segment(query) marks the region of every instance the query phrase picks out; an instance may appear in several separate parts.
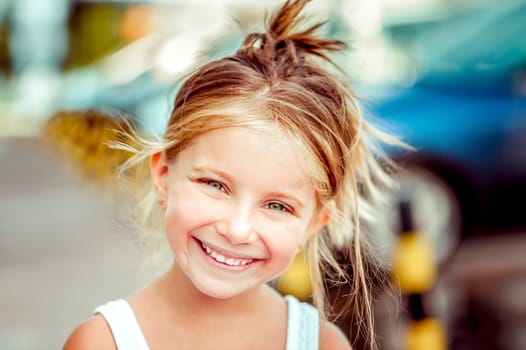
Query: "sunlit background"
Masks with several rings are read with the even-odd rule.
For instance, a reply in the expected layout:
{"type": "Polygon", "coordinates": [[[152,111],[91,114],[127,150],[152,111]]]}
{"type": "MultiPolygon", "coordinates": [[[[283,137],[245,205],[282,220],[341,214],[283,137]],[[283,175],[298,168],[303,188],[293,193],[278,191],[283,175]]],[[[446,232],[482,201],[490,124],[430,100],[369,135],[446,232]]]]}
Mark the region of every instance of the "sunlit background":
{"type": "MultiPolygon", "coordinates": [[[[107,199],[108,188],[88,179],[102,172],[83,174],[75,159],[90,167],[102,153],[86,150],[91,127],[59,123],[60,133],[44,134],[63,152],[74,155],[65,162],[52,151],[42,133],[52,116],[67,114],[67,121],[95,108],[111,115],[125,115],[142,130],[162,134],[180,80],[200,64],[235,52],[246,33],[262,30],[262,19],[282,1],[272,0],[161,0],[139,1],[51,0],[0,0],[0,349],[59,349],[74,326],[91,315],[93,308],[104,301],[129,295],[152,278],[124,222],[117,218],[115,206],[107,199]]],[[[380,209],[377,220],[368,227],[376,252],[384,262],[392,262],[400,245],[399,201],[409,204],[416,230],[431,247],[430,260],[437,275],[425,290],[407,293],[408,300],[419,294],[426,316],[433,317],[444,330],[448,349],[526,349],[526,65],[526,0],[313,0],[306,9],[317,20],[329,19],[321,35],[346,40],[351,48],[334,59],[346,72],[367,116],[381,127],[395,132],[416,149],[412,152],[387,149],[406,169],[398,174],[400,189],[380,209]]],[[[418,321],[404,298],[398,310],[389,298],[379,295],[376,310],[382,349],[406,349],[403,343],[412,322],[418,321]]],[[[350,327],[342,320],[341,326],[348,335],[350,327]]]]}

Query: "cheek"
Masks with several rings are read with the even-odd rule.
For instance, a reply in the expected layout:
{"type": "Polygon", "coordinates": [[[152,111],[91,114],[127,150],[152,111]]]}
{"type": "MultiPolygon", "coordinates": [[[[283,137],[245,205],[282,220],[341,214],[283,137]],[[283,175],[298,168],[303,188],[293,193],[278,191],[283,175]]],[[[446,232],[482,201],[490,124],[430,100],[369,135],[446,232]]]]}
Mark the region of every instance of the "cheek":
{"type": "Polygon", "coordinates": [[[273,257],[273,260],[278,261],[282,264],[289,264],[295,256],[300,246],[304,241],[306,226],[299,222],[292,222],[294,223],[267,225],[266,229],[261,229],[262,239],[273,257]]]}
{"type": "Polygon", "coordinates": [[[213,221],[218,211],[213,207],[213,203],[209,198],[187,186],[171,192],[169,198],[165,219],[166,232],[170,241],[179,241],[186,240],[191,232],[213,221]]]}

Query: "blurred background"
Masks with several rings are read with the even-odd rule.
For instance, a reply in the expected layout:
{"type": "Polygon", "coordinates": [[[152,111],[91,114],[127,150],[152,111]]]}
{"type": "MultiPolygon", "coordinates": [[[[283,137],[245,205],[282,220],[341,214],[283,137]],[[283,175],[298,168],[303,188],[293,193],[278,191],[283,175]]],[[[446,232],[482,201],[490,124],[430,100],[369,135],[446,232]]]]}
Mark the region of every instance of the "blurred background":
{"type": "MultiPolygon", "coordinates": [[[[179,81],[201,63],[234,53],[246,33],[262,29],[263,16],[281,3],[275,0],[161,0],[139,1],[51,0],[0,0],[0,349],[59,349],[74,326],[89,316],[95,306],[110,299],[128,295],[152,279],[152,272],[144,267],[142,255],[100,183],[101,172],[81,170],[102,154],[85,146],[101,139],[91,131],[94,121],[84,113],[94,109],[129,117],[140,129],[162,134],[179,81]],[[58,117],[53,136],[43,134],[52,116],[58,117]],[[81,126],[62,121],[75,120],[78,113],[81,126]],[[65,162],[64,154],[75,154],[65,162]]],[[[351,49],[334,60],[347,71],[367,115],[377,124],[400,135],[415,151],[386,150],[405,167],[397,175],[402,186],[381,209],[377,221],[368,228],[378,255],[387,262],[395,259],[405,227],[398,210],[401,199],[411,208],[412,231],[417,231],[431,248],[427,263],[437,272],[430,283],[416,291],[409,289],[397,309],[389,298],[378,296],[376,310],[382,349],[401,349],[411,323],[430,316],[444,329],[448,349],[526,349],[526,73],[526,0],[334,0],[310,2],[307,9],[314,19],[330,19],[321,34],[350,42],[351,49]],[[420,311],[414,316],[414,296],[418,294],[420,311]]]]}

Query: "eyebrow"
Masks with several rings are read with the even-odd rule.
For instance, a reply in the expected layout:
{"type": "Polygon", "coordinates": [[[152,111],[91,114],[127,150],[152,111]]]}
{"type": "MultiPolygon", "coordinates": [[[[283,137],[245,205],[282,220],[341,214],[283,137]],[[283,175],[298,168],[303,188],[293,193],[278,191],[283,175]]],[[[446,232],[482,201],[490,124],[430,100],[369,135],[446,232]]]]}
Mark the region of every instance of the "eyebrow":
{"type": "MultiPolygon", "coordinates": [[[[293,203],[296,208],[300,210],[305,208],[305,203],[295,196],[279,191],[271,191],[266,195],[271,197],[282,198],[293,203]]],[[[227,173],[221,170],[207,167],[205,166],[193,166],[192,171],[200,173],[211,173],[217,175],[222,178],[229,182],[234,182],[232,177],[227,173]]]]}
{"type": "Polygon", "coordinates": [[[227,173],[221,170],[211,168],[203,166],[193,166],[191,171],[202,173],[212,173],[221,177],[230,182],[232,182],[233,181],[231,176],[227,173]]]}

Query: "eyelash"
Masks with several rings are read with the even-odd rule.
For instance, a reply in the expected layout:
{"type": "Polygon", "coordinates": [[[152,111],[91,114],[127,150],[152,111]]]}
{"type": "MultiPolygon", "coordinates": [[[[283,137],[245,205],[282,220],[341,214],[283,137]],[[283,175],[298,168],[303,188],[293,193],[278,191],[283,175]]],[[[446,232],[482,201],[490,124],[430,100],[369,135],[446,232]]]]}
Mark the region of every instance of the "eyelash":
{"type": "Polygon", "coordinates": [[[281,203],[277,202],[271,202],[266,204],[265,203],[265,207],[271,210],[276,210],[282,212],[286,212],[290,213],[293,211],[285,205],[281,203]],[[279,205],[279,209],[274,207],[279,205]],[[273,206],[274,208],[272,208],[273,206]]]}
{"type": "Polygon", "coordinates": [[[225,185],[218,181],[204,178],[205,179],[201,179],[198,181],[208,186],[220,191],[226,191],[226,189],[225,185]]]}

